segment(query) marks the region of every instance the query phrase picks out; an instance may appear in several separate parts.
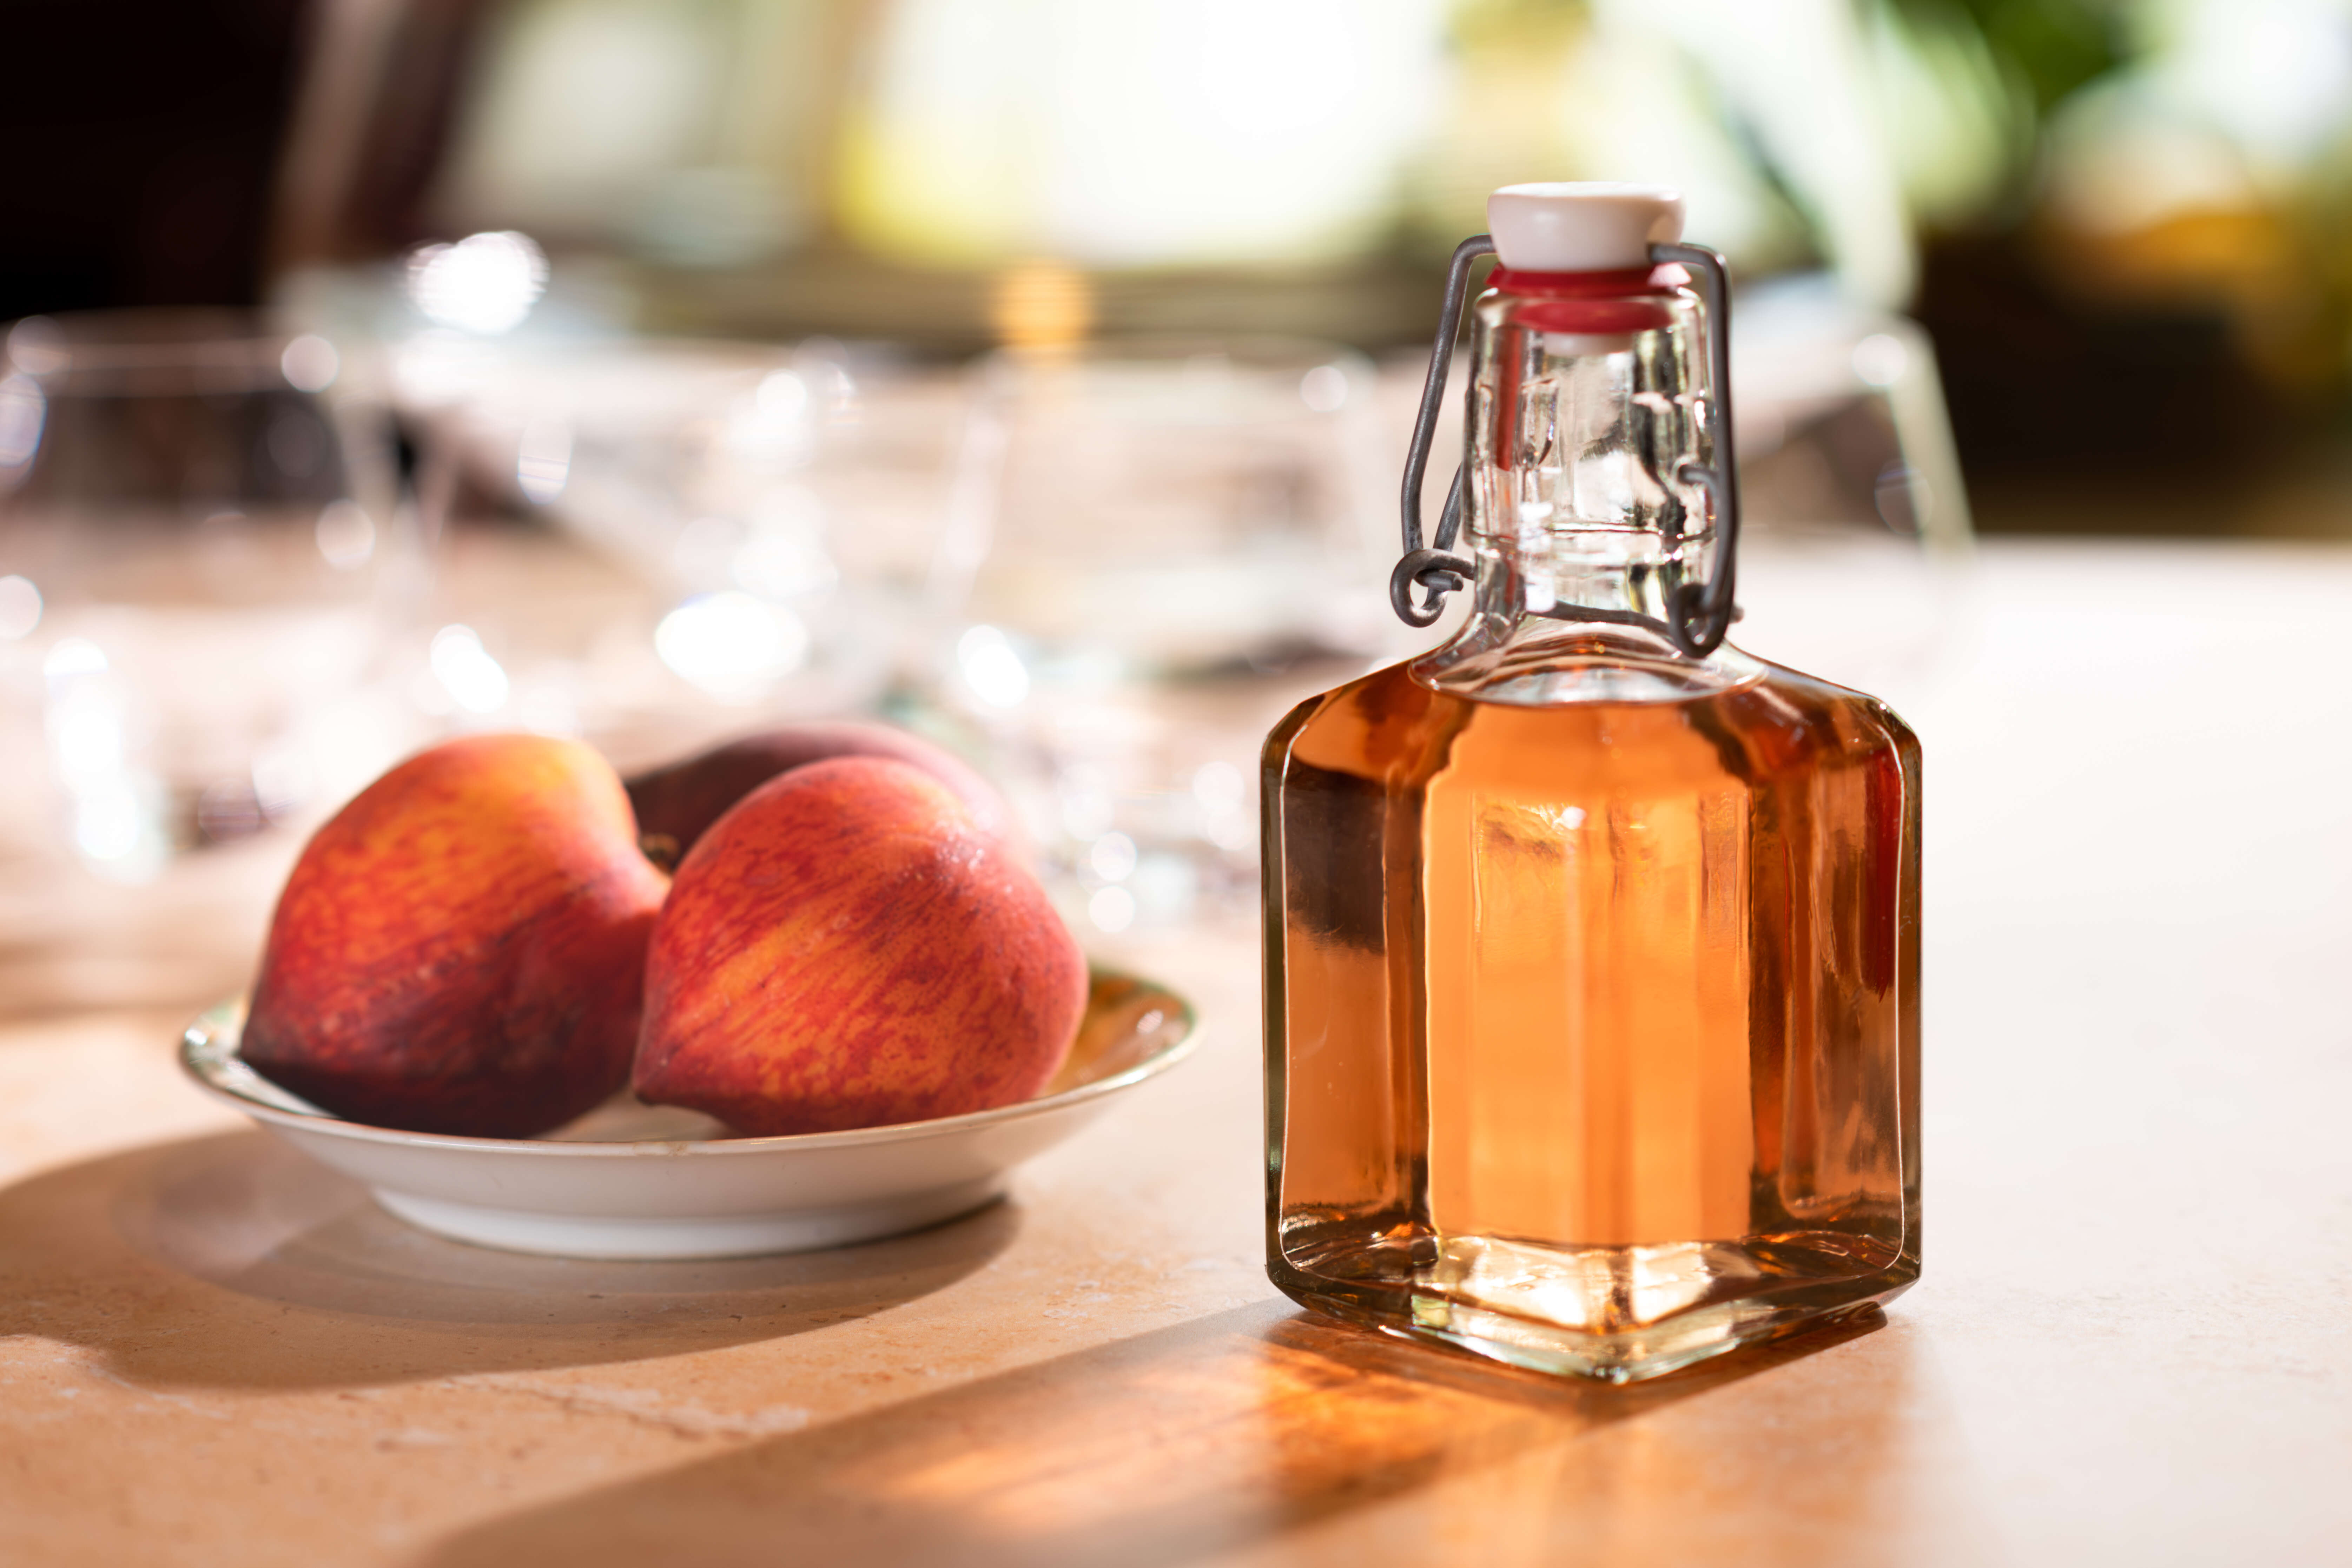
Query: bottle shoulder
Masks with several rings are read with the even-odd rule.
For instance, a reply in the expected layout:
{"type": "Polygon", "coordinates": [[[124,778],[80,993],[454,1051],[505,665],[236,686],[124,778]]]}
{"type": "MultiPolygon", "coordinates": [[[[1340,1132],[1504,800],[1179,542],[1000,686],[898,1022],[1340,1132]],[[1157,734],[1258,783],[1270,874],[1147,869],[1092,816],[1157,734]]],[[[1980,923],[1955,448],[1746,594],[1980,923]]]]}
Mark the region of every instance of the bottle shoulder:
{"type": "Polygon", "coordinates": [[[1436,689],[1475,702],[1524,708],[1685,703],[1718,695],[1764,679],[1769,667],[1728,644],[1705,658],[1692,659],[1650,631],[1598,621],[1563,621],[1484,615],[1474,618],[1454,639],[1407,663],[1412,678],[1436,689]]]}
{"type": "Polygon", "coordinates": [[[1884,755],[1905,771],[1917,770],[1917,737],[1890,706],[1875,697],[1727,647],[1693,679],[1687,660],[1679,675],[1590,658],[1572,679],[1555,683],[1552,701],[1529,701],[1523,683],[1500,699],[1468,682],[1444,680],[1431,654],[1376,669],[1299,704],[1269,734],[1264,761],[1277,773],[1293,764],[1409,784],[1449,766],[1467,735],[1507,744],[1536,765],[1547,755],[1564,765],[1580,754],[1607,752],[1622,758],[1643,746],[1666,752],[1701,743],[1731,773],[1755,779],[1790,771],[1854,766],[1884,755]],[[1666,679],[1685,681],[1679,695],[1664,695],[1666,679]]]}
{"type": "Polygon", "coordinates": [[[1756,658],[1765,674],[1759,687],[1810,714],[1815,722],[1831,723],[1847,734],[1849,745],[1864,749],[1888,749],[1916,762],[1920,747],[1916,733],[1888,702],[1872,694],[1778,664],[1756,658]]]}

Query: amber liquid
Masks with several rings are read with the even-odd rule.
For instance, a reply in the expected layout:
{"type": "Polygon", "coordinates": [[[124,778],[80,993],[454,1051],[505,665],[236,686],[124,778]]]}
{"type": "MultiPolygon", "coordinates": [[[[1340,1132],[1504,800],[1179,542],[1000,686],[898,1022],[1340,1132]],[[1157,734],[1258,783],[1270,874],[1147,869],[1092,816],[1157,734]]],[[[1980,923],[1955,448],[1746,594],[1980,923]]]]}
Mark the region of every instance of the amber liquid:
{"type": "Polygon", "coordinates": [[[1629,662],[1596,637],[1567,639],[1482,686],[1400,665],[1302,704],[1266,745],[1269,1110],[1274,1142],[1270,1248],[1276,1281],[1303,1301],[1403,1332],[1432,1334],[1528,1364],[1627,1379],[1885,1300],[1917,1273],[1917,745],[1876,700],[1752,660],[1685,692],[1664,661],[1620,682],[1640,700],[1528,703],[1530,682],[1629,662]]]}

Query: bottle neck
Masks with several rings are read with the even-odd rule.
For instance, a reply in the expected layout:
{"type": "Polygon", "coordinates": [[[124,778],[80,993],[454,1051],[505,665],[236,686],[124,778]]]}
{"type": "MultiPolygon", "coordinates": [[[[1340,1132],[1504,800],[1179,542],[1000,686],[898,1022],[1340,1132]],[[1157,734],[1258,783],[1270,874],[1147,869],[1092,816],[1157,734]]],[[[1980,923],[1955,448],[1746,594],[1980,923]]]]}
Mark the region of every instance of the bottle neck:
{"type": "Polygon", "coordinates": [[[1499,700],[1536,702],[1681,697],[1748,677],[1754,662],[1728,648],[1702,659],[1684,655],[1669,631],[1671,595],[1681,584],[1706,580],[1717,550],[1707,501],[1685,476],[1713,457],[1700,321],[1695,298],[1650,276],[1591,275],[1572,292],[1548,277],[1543,289],[1492,289],[1475,307],[1465,473],[1465,544],[1477,572],[1474,612],[1461,637],[1418,667],[1425,677],[1499,700]]]}
{"type": "Polygon", "coordinates": [[[1681,563],[1656,532],[1629,529],[1559,527],[1538,522],[1507,536],[1479,531],[1468,541],[1477,573],[1473,616],[1489,623],[1516,623],[1531,618],[1642,627],[1666,620],[1668,587],[1681,563]]]}
{"type": "Polygon", "coordinates": [[[1477,566],[1480,616],[1560,616],[1572,611],[1593,622],[1665,623],[1671,588],[1706,573],[1714,547],[1707,501],[1685,479],[1688,469],[1712,458],[1698,304],[1668,268],[1655,274],[1510,275],[1479,300],[1473,317],[1471,398],[1465,452],[1465,542],[1477,566]]]}

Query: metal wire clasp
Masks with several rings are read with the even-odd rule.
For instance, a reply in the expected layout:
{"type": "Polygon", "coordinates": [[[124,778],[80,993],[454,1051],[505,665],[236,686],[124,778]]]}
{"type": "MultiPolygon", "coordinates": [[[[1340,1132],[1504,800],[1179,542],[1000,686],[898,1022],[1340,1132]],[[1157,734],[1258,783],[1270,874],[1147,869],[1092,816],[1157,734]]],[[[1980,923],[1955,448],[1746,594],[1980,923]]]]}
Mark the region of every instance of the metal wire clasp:
{"type": "MultiPolygon", "coordinates": [[[[1717,251],[1691,244],[1653,245],[1652,263],[1682,265],[1695,270],[1706,309],[1708,384],[1715,463],[1685,462],[1676,472],[1676,480],[1704,493],[1717,541],[1713,570],[1705,582],[1675,582],[1667,594],[1668,622],[1655,626],[1689,658],[1704,658],[1719,647],[1737,615],[1735,594],[1740,507],[1734,448],[1728,351],[1730,301],[1727,264],[1717,251]]],[[[1473,265],[1496,250],[1490,235],[1478,235],[1461,242],[1450,260],[1436,340],[1407,458],[1400,502],[1403,554],[1391,574],[1390,591],[1394,612],[1408,625],[1425,627],[1439,618],[1446,595],[1469,584],[1476,570],[1471,562],[1452,552],[1461,525],[1464,472],[1457,466],[1433,547],[1424,546],[1421,520],[1423,486],[1431,445],[1444,398],[1473,265]],[[1412,594],[1416,584],[1423,591],[1418,604],[1412,594]]],[[[1563,605],[1556,614],[1573,619],[1574,607],[1563,605]]]]}
{"type": "Polygon", "coordinates": [[[1402,501],[1402,556],[1391,574],[1390,588],[1392,608],[1406,624],[1418,627],[1431,625],[1442,615],[1444,596],[1469,583],[1475,572],[1471,563],[1450,553],[1460,526],[1464,471],[1457,466],[1440,523],[1434,548],[1424,548],[1422,527],[1422,497],[1431,444],[1442,408],[1471,268],[1479,258],[1496,252],[1491,235],[1478,235],[1460,242],[1449,261],[1436,342],[1426,377],[1404,471],[1402,501]],[[1412,589],[1418,583],[1424,594],[1418,605],[1412,601],[1412,589]]]}

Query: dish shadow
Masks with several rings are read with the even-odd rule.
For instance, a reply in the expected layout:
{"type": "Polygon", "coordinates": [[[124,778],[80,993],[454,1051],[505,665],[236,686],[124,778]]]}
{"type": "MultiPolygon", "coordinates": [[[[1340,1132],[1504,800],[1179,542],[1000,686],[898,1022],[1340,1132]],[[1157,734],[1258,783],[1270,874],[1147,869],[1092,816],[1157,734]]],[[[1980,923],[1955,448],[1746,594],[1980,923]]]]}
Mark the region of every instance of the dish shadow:
{"type": "Polygon", "coordinates": [[[287,1387],[385,1384],[487,1371],[530,1371],[644,1359],[795,1334],[881,1311],[934,1291],[982,1268],[1017,1235],[1021,1211],[1009,1202],[910,1236],[821,1252],[736,1259],[639,1262],[562,1259],[482,1249],[417,1231],[377,1207],[362,1189],[257,1130],[149,1146],[54,1170],[0,1190],[0,1336],[26,1332],[80,1345],[105,1357],[107,1369],[142,1385],[287,1387]]]}
{"type": "Polygon", "coordinates": [[[1164,1568],[1240,1548],[1416,1490],[1444,1478],[1477,1472],[1769,1372],[1874,1331],[1884,1318],[1865,1318],[1628,1388],[1563,1382],[1380,1338],[1298,1313],[1286,1303],[1261,1303],[1070,1355],[736,1450],[724,1456],[497,1520],[448,1538],[427,1560],[433,1568],[503,1568],[515,1562],[562,1562],[572,1568],[687,1561],[709,1568],[776,1562],[780,1540],[793,1542],[794,1557],[984,1568],[1068,1568],[1095,1563],[1164,1568]]]}

